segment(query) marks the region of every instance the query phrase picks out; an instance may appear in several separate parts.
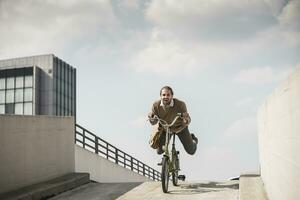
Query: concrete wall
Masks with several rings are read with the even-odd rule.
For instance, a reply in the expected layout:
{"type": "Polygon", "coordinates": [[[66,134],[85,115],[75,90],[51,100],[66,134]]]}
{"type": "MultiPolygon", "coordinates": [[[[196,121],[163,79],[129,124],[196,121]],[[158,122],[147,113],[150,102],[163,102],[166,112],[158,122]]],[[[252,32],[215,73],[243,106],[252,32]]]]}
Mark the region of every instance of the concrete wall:
{"type": "Polygon", "coordinates": [[[151,181],[151,180],[128,169],[126,169],[94,153],[84,149],[76,144],[75,147],[75,160],[76,172],[85,172],[90,173],[90,178],[95,181],[104,183],[115,182],[140,182],[151,181]]]}
{"type": "Polygon", "coordinates": [[[298,67],[295,72],[290,75],[288,79],[283,82],[267,99],[258,112],[259,151],[261,170],[261,174],[269,200],[281,200],[285,199],[292,200],[300,200],[300,117],[300,68],[298,67]]]}
{"type": "Polygon", "coordinates": [[[74,172],[75,168],[74,143],[74,119],[70,117],[36,116],[0,115],[0,193],[8,191],[57,177],[66,173],[74,172]]]}

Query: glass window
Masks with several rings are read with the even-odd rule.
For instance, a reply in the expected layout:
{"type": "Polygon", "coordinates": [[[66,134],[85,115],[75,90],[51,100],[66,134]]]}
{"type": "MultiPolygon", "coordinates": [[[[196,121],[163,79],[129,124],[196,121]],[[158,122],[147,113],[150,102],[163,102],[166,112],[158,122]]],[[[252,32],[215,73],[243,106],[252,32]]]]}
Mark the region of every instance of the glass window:
{"type": "Polygon", "coordinates": [[[1,90],[0,93],[0,103],[5,103],[5,90],[1,90]]]}
{"type": "Polygon", "coordinates": [[[18,77],[16,77],[16,88],[23,88],[24,84],[24,77],[22,76],[18,77]]]}
{"type": "Polygon", "coordinates": [[[22,115],[23,113],[23,103],[16,103],[15,106],[15,114],[19,114],[22,115]]]}
{"type": "Polygon", "coordinates": [[[5,114],[5,105],[0,105],[0,114],[5,114]]]}
{"type": "Polygon", "coordinates": [[[32,101],[32,88],[26,88],[24,91],[24,98],[25,96],[24,101],[32,101]]]}
{"type": "Polygon", "coordinates": [[[15,101],[18,102],[23,102],[23,91],[25,90],[21,89],[16,89],[16,93],[15,94],[16,98],[15,101]]]}
{"type": "Polygon", "coordinates": [[[15,83],[14,78],[15,77],[9,77],[11,78],[7,78],[7,89],[11,89],[14,88],[15,83]]]}
{"type": "Polygon", "coordinates": [[[5,78],[0,78],[0,89],[5,89],[5,78]]]}
{"type": "Polygon", "coordinates": [[[63,65],[62,70],[61,80],[65,80],[65,67],[63,65]]]}
{"type": "Polygon", "coordinates": [[[8,103],[10,104],[5,104],[5,114],[14,114],[14,104],[12,103],[8,103]]]}
{"type": "Polygon", "coordinates": [[[57,85],[57,91],[59,94],[61,90],[60,86],[61,88],[61,82],[62,81],[58,80],[57,85]]]}
{"type": "Polygon", "coordinates": [[[6,93],[6,103],[13,103],[14,101],[14,90],[7,90],[6,93]]]}
{"type": "Polygon", "coordinates": [[[33,85],[33,81],[32,76],[25,76],[25,87],[32,87],[33,85]]]}
{"type": "Polygon", "coordinates": [[[32,103],[24,103],[24,114],[27,115],[32,115],[32,103]]]}

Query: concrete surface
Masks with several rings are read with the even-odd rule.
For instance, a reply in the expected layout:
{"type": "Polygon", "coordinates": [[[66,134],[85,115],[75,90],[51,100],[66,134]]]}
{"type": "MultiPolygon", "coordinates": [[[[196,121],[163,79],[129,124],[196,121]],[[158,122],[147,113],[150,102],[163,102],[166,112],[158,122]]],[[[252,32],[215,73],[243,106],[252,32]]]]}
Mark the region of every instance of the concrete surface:
{"type": "Polygon", "coordinates": [[[83,173],[71,173],[60,177],[44,182],[26,187],[22,188],[18,190],[3,194],[0,195],[0,199],[11,200],[16,200],[14,199],[22,200],[26,200],[45,199],[48,197],[50,197],[71,189],[78,187],[89,182],[89,174],[83,173]]]}
{"type": "Polygon", "coordinates": [[[86,172],[90,174],[92,180],[97,182],[106,183],[110,183],[131,182],[138,182],[153,181],[146,177],[139,174],[114,163],[114,162],[108,160],[75,144],[75,172],[86,172]]]}
{"type": "Polygon", "coordinates": [[[268,199],[266,194],[262,180],[260,176],[261,175],[253,174],[243,174],[245,175],[241,175],[239,181],[239,200],[266,200],[268,199]]]}
{"type": "Polygon", "coordinates": [[[300,82],[300,67],[298,67],[266,100],[258,112],[258,130],[259,154],[261,169],[261,174],[268,197],[272,200],[281,200],[285,199],[290,200],[300,200],[300,158],[299,154],[300,150],[300,82]]]}
{"type": "Polygon", "coordinates": [[[64,193],[49,199],[50,200],[113,200],[117,198],[128,191],[141,184],[142,183],[100,183],[92,182],[90,183],[82,186],[66,192],[64,193]]]}
{"type": "Polygon", "coordinates": [[[70,117],[36,116],[1,115],[0,116],[0,180],[0,193],[6,192],[37,183],[61,176],[75,171],[74,138],[74,118],[70,117]]]}
{"type": "Polygon", "coordinates": [[[238,191],[239,185],[238,181],[227,181],[223,182],[203,182],[187,183],[181,182],[179,187],[173,187],[172,182],[169,186],[169,193],[162,193],[161,182],[146,182],[123,195],[116,200],[142,200],[140,199],[147,200],[162,200],[166,199],[171,200],[219,200],[217,199],[224,200],[238,200],[238,191]]]}

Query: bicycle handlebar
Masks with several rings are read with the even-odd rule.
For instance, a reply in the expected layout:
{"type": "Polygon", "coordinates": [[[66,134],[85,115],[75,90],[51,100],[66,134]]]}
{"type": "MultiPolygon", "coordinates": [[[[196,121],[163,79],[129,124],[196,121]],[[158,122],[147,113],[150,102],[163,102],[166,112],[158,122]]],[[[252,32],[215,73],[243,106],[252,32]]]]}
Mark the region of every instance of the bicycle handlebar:
{"type": "Polygon", "coordinates": [[[177,113],[177,115],[174,119],[171,124],[169,124],[164,120],[160,119],[157,115],[154,115],[153,119],[157,119],[160,124],[165,127],[170,127],[174,125],[177,120],[177,119],[182,117],[182,113],[177,113]]]}

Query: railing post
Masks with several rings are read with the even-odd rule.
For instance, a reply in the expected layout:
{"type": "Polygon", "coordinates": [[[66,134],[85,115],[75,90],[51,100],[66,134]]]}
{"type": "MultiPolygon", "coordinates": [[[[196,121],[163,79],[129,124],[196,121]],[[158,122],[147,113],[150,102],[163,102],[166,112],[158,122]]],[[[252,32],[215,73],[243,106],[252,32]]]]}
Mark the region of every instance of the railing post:
{"type": "Polygon", "coordinates": [[[95,153],[98,154],[98,139],[99,138],[95,137],[95,153]]]}
{"type": "Polygon", "coordinates": [[[85,129],[83,129],[83,148],[85,148],[85,129]]]}
{"type": "Polygon", "coordinates": [[[130,160],[131,167],[131,171],[133,171],[133,157],[131,157],[131,162],[130,160]]]}
{"type": "Polygon", "coordinates": [[[117,165],[118,163],[118,149],[116,147],[115,156],[115,161],[117,165]]]}
{"type": "Polygon", "coordinates": [[[123,153],[124,157],[124,168],[126,168],[126,155],[127,154],[123,153]]]}
{"type": "Polygon", "coordinates": [[[145,164],[143,162],[143,176],[145,176],[145,164]]]}
{"type": "Polygon", "coordinates": [[[107,142],[106,145],[106,158],[109,159],[109,149],[108,151],[109,146],[107,142]]]}

